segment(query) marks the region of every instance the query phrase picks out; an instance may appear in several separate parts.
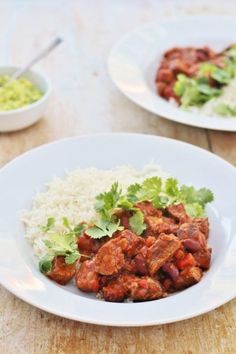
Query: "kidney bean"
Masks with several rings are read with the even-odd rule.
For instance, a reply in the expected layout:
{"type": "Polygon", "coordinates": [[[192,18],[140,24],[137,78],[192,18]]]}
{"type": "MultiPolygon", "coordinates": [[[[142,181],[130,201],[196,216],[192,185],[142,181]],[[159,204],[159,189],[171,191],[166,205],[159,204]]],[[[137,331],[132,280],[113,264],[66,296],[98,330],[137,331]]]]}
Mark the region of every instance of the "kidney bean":
{"type": "Polygon", "coordinates": [[[163,265],[162,270],[168,274],[175,282],[179,276],[179,272],[178,268],[173,264],[171,263],[167,263],[163,265]]]}
{"type": "Polygon", "coordinates": [[[199,242],[195,240],[191,239],[186,239],[182,241],[182,242],[186,249],[188,249],[190,251],[195,252],[201,249],[201,246],[199,242]]]}

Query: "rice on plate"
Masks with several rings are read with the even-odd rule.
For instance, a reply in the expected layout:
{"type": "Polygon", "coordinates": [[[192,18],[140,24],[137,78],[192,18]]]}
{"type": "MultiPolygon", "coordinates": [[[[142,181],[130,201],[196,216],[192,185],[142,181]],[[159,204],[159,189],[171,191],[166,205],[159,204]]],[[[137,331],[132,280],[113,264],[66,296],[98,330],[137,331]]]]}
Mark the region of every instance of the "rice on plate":
{"type": "Polygon", "coordinates": [[[63,231],[63,227],[61,220],[65,217],[69,219],[72,227],[76,225],[81,221],[88,222],[96,218],[96,213],[94,209],[95,200],[97,195],[109,189],[115,180],[122,186],[122,190],[125,192],[128,186],[134,183],[142,183],[147,177],[158,176],[165,180],[169,175],[158,166],[151,164],[146,166],[141,170],[136,170],[135,168],[127,166],[119,166],[113,169],[107,170],[101,170],[94,168],[82,169],[78,169],[67,174],[66,178],[62,179],[57,177],[51,182],[47,184],[47,190],[37,194],[33,200],[31,210],[22,212],[22,220],[25,226],[25,236],[32,246],[35,256],[41,258],[48,252],[44,242],[49,236],[40,229],[40,225],[45,225],[50,217],[56,218],[54,228],[59,233],[63,231]]]}

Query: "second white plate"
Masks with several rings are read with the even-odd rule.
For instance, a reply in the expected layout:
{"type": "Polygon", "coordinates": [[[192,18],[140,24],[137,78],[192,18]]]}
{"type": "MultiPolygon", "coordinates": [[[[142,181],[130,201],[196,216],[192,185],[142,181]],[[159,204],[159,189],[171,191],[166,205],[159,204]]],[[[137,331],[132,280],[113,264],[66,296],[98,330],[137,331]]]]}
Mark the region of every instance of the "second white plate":
{"type": "Polygon", "coordinates": [[[144,108],[158,115],[171,120],[193,126],[210,129],[226,131],[236,131],[236,118],[229,118],[211,117],[185,112],[180,109],[173,106],[167,101],[156,94],[155,77],[159,63],[164,52],[171,47],[182,46],[202,46],[206,45],[216,50],[220,50],[231,44],[236,42],[235,31],[235,18],[229,17],[188,17],[161,23],[153,23],[140,28],[126,35],[112,50],[108,63],[110,76],[119,89],[129,98],[134,102],[144,108]]]}

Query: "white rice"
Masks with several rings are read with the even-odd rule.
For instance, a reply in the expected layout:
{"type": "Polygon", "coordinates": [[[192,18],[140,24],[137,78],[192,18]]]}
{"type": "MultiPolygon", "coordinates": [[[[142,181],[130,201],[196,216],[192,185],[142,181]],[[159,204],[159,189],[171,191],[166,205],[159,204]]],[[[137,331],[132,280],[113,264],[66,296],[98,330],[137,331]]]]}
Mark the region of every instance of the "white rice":
{"type": "Polygon", "coordinates": [[[165,179],[169,176],[157,166],[152,164],[145,167],[141,171],[128,166],[120,166],[110,170],[99,170],[95,168],[83,169],[79,169],[72,172],[68,173],[65,179],[56,178],[48,184],[45,192],[37,194],[33,200],[31,210],[22,212],[22,220],[25,226],[25,236],[32,246],[35,255],[40,258],[46,254],[47,250],[43,241],[49,236],[41,231],[40,226],[46,225],[48,217],[54,217],[56,221],[55,226],[55,231],[61,232],[65,229],[62,225],[62,218],[67,217],[72,227],[83,221],[89,222],[97,217],[94,208],[95,198],[98,194],[109,190],[112,184],[117,180],[122,187],[124,193],[129,185],[137,182],[141,182],[146,178],[153,176],[158,176],[165,179]]]}

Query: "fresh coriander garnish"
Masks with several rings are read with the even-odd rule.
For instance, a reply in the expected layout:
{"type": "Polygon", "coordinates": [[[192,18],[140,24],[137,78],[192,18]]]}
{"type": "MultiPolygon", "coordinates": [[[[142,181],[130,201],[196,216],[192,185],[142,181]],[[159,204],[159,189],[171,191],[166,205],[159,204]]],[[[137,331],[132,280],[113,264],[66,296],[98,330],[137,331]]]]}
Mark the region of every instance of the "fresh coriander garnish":
{"type": "Polygon", "coordinates": [[[104,219],[100,219],[95,225],[90,228],[89,227],[86,231],[86,234],[95,239],[99,239],[105,236],[107,236],[112,237],[113,233],[119,230],[123,230],[123,228],[120,224],[119,220],[117,221],[109,221],[104,219]]]}
{"type": "Polygon", "coordinates": [[[47,221],[47,224],[43,226],[41,226],[41,230],[46,233],[47,232],[55,225],[55,218],[51,217],[49,217],[47,221]]]}
{"type": "Polygon", "coordinates": [[[203,217],[205,214],[205,205],[214,199],[213,193],[209,189],[203,188],[198,190],[191,186],[184,185],[180,186],[177,179],[171,177],[165,180],[156,176],[145,179],[142,183],[137,183],[129,186],[126,193],[122,195],[122,189],[118,182],[113,183],[109,191],[99,194],[96,198],[95,209],[98,215],[97,221],[90,227],[85,223],[81,223],[72,228],[69,221],[65,216],[62,221],[66,232],[60,234],[52,231],[55,222],[55,218],[49,218],[46,226],[41,228],[50,235],[49,239],[44,241],[45,245],[48,247],[49,253],[46,259],[40,265],[40,269],[48,269],[51,263],[50,262],[55,256],[64,255],[66,263],[71,264],[80,258],[81,254],[79,253],[76,241],[79,236],[84,232],[93,239],[100,239],[106,236],[111,237],[115,232],[123,229],[117,214],[117,209],[122,209],[130,212],[131,216],[129,222],[131,230],[137,234],[142,235],[146,228],[142,211],[136,207],[136,203],[145,201],[149,201],[157,208],[163,209],[173,204],[183,203],[188,214],[193,217],[203,217]]]}
{"type": "Polygon", "coordinates": [[[137,209],[131,217],[130,216],[129,223],[131,228],[133,232],[134,232],[138,235],[140,235],[144,232],[146,228],[146,224],[144,222],[144,216],[141,210],[137,209]]]}

